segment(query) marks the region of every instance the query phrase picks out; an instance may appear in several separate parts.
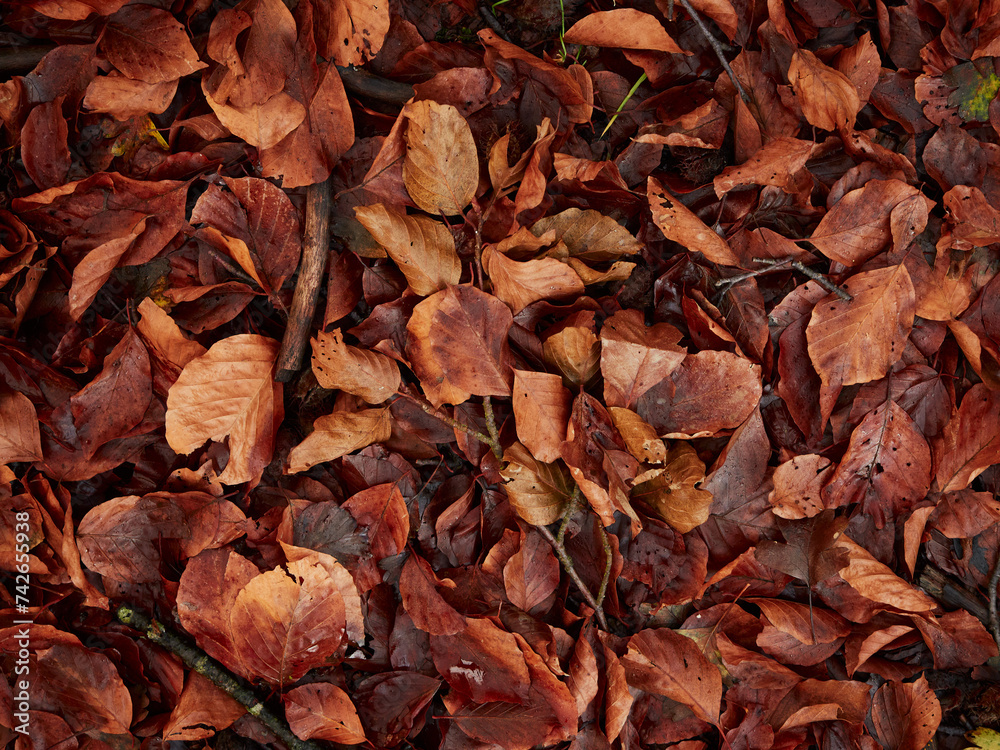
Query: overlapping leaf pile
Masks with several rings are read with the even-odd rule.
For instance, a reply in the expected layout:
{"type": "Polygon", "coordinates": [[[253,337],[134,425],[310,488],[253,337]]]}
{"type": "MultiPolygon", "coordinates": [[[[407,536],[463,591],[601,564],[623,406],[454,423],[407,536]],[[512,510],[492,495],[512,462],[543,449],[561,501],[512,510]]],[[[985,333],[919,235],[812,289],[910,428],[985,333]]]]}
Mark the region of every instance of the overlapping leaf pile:
{"type": "MultiPolygon", "coordinates": [[[[268,743],[267,729],[215,685],[113,620],[118,602],[147,610],[266,693],[298,738],[375,747],[670,747],[922,749],[942,726],[938,748],[964,748],[963,731],[993,721],[967,688],[996,679],[989,629],[990,576],[1000,551],[1000,136],[1000,25],[994,4],[963,0],[741,2],[690,0],[731,61],[736,86],[684,3],[367,0],[125,2],[121,0],[28,0],[4,9],[11,55],[26,43],[49,45],[35,68],[0,85],[8,199],[0,215],[0,432],[0,568],[15,573],[15,514],[28,518],[33,608],[18,616],[5,590],[4,616],[29,617],[32,711],[26,748],[113,748],[201,741],[225,730],[268,743]],[[285,386],[273,377],[301,256],[306,189],[329,178],[334,196],[328,281],[311,334],[311,368],[285,386]],[[409,101],[342,84],[351,65],[413,89],[409,101]]],[[[10,679],[0,678],[0,740],[15,738],[10,679]]],[[[5,675],[22,648],[14,626],[0,631],[5,675]]]]}

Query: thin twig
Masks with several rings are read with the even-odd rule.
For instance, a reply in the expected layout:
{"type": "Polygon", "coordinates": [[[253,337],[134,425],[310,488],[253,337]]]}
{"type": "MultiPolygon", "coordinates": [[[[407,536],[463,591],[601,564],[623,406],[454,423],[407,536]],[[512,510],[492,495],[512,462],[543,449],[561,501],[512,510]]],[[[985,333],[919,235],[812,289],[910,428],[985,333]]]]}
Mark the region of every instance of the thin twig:
{"type": "Polygon", "coordinates": [[[502,461],[503,453],[500,444],[500,440],[490,397],[484,395],[483,402],[484,412],[490,439],[489,446],[497,459],[502,461]]]}
{"type": "Polygon", "coordinates": [[[294,293],[291,310],[277,363],[275,379],[280,382],[288,382],[302,366],[325,268],[329,257],[331,192],[329,180],[308,187],[302,260],[294,293]]]}
{"type": "Polygon", "coordinates": [[[358,96],[401,107],[414,96],[413,87],[409,84],[380,77],[364,69],[351,65],[337,67],[346,90],[358,96]]]}
{"type": "Polygon", "coordinates": [[[483,21],[504,41],[509,43],[512,41],[490,8],[484,3],[480,3],[478,6],[479,13],[483,21]]]}
{"type": "Polygon", "coordinates": [[[197,648],[188,644],[176,634],[157,621],[127,605],[120,605],[114,613],[122,623],[138,631],[146,638],[174,654],[182,660],[186,666],[206,678],[245,707],[249,713],[257,718],[292,750],[320,750],[317,745],[309,741],[300,739],[291,731],[286,722],[271,711],[260,701],[254,691],[242,684],[222,665],[197,648]]]}
{"type": "Polygon", "coordinates": [[[997,589],[1000,584],[1000,556],[999,554],[988,584],[989,592],[989,621],[992,634],[999,650],[1000,648],[1000,616],[998,616],[998,596],[997,589]]]}
{"type": "Polygon", "coordinates": [[[602,535],[602,541],[605,554],[605,566],[600,587],[596,599],[598,606],[602,607],[607,591],[609,583],[611,570],[613,565],[613,553],[611,547],[608,531],[602,527],[601,529],[602,535]]]}
{"type": "Polygon", "coordinates": [[[553,547],[563,567],[583,596],[585,601],[594,611],[599,624],[607,632],[608,624],[602,608],[579,576],[572,560],[565,549],[546,526],[540,525],[536,527],[542,535],[553,547]]]}
{"type": "Polygon", "coordinates": [[[738,92],[745,103],[750,103],[750,98],[742,86],[731,67],[725,56],[724,50],[719,42],[711,32],[691,4],[689,0],[679,0],[695,22],[702,34],[709,43],[738,92]]]}
{"type": "Polygon", "coordinates": [[[565,535],[566,535],[569,523],[572,517],[581,506],[582,493],[578,486],[576,486],[562,514],[562,519],[556,537],[559,544],[564,546],[565,535]]]}
{"type": "Polygon", "coordinates": [[[796,260],[785,259],[780,261],[768,258],[753,258],[755,262],[762,263],[771,266],[783,265],[787,263],[793,268],[809,278],[815,281],[827,291],[836,295],[845,301],[850,302],[854,299],[847,291],[843,289],[823,275],[813,270],[801,262],[796,260]]]}
{"type": "Polygon", "coordinates": [[[416,404],[426,413],[443,422],[454,429],[464,432],[490,448],[494,455],[502,458],[503,453],[498,441],[494,441],[492,436],[483,433],[470,426],[439,412],[430,404],[401,390],[399,394],[416,404]]]}
{"type": "MultiPolygon", "coordinates": [[[[777,271],[782,267],[790,263],[793,259],[791,256],[764,268],[752,270],[747,272],[724,278],[719,279],[714,282],[715,286],[720,287],[729,287],[746,280],[777,271]]],[[[764,262],[758,258],[754,258],[754,262],[764,262]]]]}

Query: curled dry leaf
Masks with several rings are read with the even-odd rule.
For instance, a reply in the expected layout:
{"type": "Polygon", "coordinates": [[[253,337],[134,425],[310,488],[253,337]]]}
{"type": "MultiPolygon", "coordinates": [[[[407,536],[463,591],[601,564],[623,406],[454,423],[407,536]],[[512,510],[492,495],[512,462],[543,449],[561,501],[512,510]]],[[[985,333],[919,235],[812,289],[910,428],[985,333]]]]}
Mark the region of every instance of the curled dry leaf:
{"type": "Polygon", "coordinates": [[[304,121],[306,114],[305,106],[281,91],[260,104],[251,104],[244,107],[237,107],[231,104],[225,104],[214,99],[211,94],[205,91],[206,99],[220,121],[232,134],[261,149],[267,149],[276,145],[304,121]]]}
{"type": "Polygon", "coordinates": [[[566,247],[571,257],[588,262],[614,261],[626,255],[635,255],[641,253],[642,245],[631,233],[612,218],[595,210],[583,210],[576,208],[570,208],[552,216],[540,219],[531,226],[531,232],[541,238],[549,232],[554,232],[554,242],[562,242],[566,247]]]}
{"type": "Polygon", "coordinates": [[[846,75],[825,65],[810,50],[798,49],[793,53],[787,76],[798,98],[804,114],[810,124],[823,130],[847,130],[853,127],[856,116],[862,104],[856,87],[846,75]]]}
{"type": "Polygon", "coordinates": [[[359,65],[375,56],[381,48],[390,27],[389,3],[382,0],[334,0],[330,2],[316,2],[314,12],[318,52],[323,58],[332,59],[338,66],[359,65]]]}
{"type": "Polygon", "coordinates": [[[492,246],[488,246],[483,253],[482,259],[483,267],[490,279],[495,295],[510,306],[515,315],[533,302],[544,299],[562,299],[576,297],[584,292],[584,283],[577,272],[567,264],[553,258],[541,258],[522,262],[511,259],[492,246]]]}
{"type": "Polygon", "coordinates": [[[666,455],[666,447],[653,428],[633,411],[619,407],[609,407],[608,410],[617,429],[631,454],[641,462],[657,464],[662,463],[666,455]]]}
{"type": "Polygon", "coordinates": [[[921,674],[915,682],[907,683],[892,680],[881,685],[872,698],[872,722],[876,735],[883,747],[899,750],[921,750],[934,738],[942,718],[942,709],[936,694],[929,686],[925,675],[921,674]]]}
{"type": "Polygon", "coordinates": [[[713,497],[711,493],[698,487],[705,479],[705,466],[690,443],[677,441],[666,454],[662,470],[657,470],[654,477],[637,485],[631,492],[632,499],[640,499],[652,508],[657,515],[680,533],[690,532],[708,520],[713,497]]]}
{"type": "Polygon", "coordinates": [[[815,454],[806,454],[794,457],[776,468],[773,476],[774,488],[768,496],[774,514],[785,519],[798,519],[814,517],[823,511],[825,507],[821,493],[822,488],[829,482],[836,468],[828,458],[815,454]]]}
{"type": "Polygon", "coordinates": [[[257,482],[271,459],[277,426],[283,417],[282,386],[273,380],[273,366],[279,350],[279,342],[259,335],[243,334],[224,339],[211,347],[206,354],[188,362],[167,395],[166,439],[176,453],[190,454],[207,440],[220,441],[228,437],[230,460],[219,479],[225,483],[257,482]]]}
{"type": "Polygon", "coordinates": [[[450,105],[425,100],[410,104],[404,112],[408,120],[406,135],[406,155],[403,165],[403,179],[408,193],[418,207],[434,215],[457,215],[473,200],[479,181],[479,165],[476,144],[468,124],[456,108],[450,105]]]}
{"type": "Polygon", "coordinates": [[[380,409],[371,409],[353,413],[337,412],[318,418],[314,423],[314,431],[289,452],[287,473],[298,473],[320,463],[331,461],[375,443],[388,440],[391,435],[392,422],[388,407],[380,409]]]}
{"type": "Polygon", "coordinates": [[[655,178],[649,177],[647,187],[647,195],[654,222],[667,239],[677,242],[693,252],[701,252],[709,261],[723,265],[737,266],[739,262],[726,241],[665,189],[655,178]]]}
{"type": "Polygon", "coordinates": [[[504,488],[514,511],[527,522],[536,525],[548,525],[559,519],[573,491],[571,479],[558,464],[538,462],[522,444],[516,442],[505,451],[503,459],[504,465],[499,474],[506,481],[504,488]]]}
{"type": "Polygon", "coordinates": [[[460,281],[461,274],[461,263],[457,254],[452,234],[444,224],[419,215],[409,216],[398,209],[377,204],[372,206],[358,207],[354,210],[358,220],[370,233],[399,267],[406,279],[411,290],[419,296],[428,296],[460,281]]]}
{"type": "Polygon", "coordinates": [[[938,603],[921,590],[905,581],[894,573],[889,567],[875,559],[869,552],[858,545],[845,535],[841,535],[836,542],[836,546],[847,550],[850,563],[839,571],[839,576],[861,595],[873,601],[901,611],[918,613],[929,612],[938,608],[938,603]]]}
{"type": "Polygon", "coordinates": [[[401,382],[398,364],[381,353],[346,345],[339,328],[327,333],[321,330],[316,338],[312,339],[312,368],[318,382],[323,388],[338,389],[359,396],[370,404],[380,404],[395,395],[401,382]]]}

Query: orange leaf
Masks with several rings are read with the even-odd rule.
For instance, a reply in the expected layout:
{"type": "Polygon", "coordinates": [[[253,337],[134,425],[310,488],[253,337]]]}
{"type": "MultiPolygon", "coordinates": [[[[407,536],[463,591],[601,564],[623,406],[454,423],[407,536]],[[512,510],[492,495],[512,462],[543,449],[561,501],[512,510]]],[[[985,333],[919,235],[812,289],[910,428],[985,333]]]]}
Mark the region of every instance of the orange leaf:
{"type": "Polygon", "coordinates": [[[668,53],[693,54],[680,48],[654,16],[631,8],[620,8],[612,10],[590,13],[573,25],[564,36],[564,42],[591,46],[631,49],[655,50],[668,53]]]}
{"type": "Polygon", "coordinates": [[[697,486],[705,480],[705,464],[698,459],[696,451],[688,443],[679,441],[666,454],[663,471],[649,481],[638,484],[632,492],[632,499],[641,499],[653,509],[657,515],[680,533],[690,532],[708,520],[713,495],[697,486]]]}
{"type": "Polygon", "coordinates": [[[455,249],[454,238],[446,226],[440,222],[418,215],[410,216],[396,208],[377,204],[373,206],[357,207],[355,211],[358,220],[372,235],[399,267],[413,292],[421,296],[427,296],[459,282],[461,274],[461,263],[455,249]]]}
{"type": "Polygon", "coordinates": [[[544,299],[562,299],[579,297],[584,291],[584,283],[577,272],[568,265],[554,258],[541,258],[522,262],[511,259],[492,246],[487,246],[482,255],[483,267],[490,279],[496,296],[510,306],[515,315],[534,302],[544,299]]]}
{"type": "Polygon", "coordinates": [[[566,439],[566,428],[570,413],[571,396],[558,375],[514,369],[513,406],[518,438],[540,462],[551,463],[559,458],[561,443],[566,439]]]}
{"type": "Polygon", "coordinates": [[[531,226],[531,232],[540,238],[551,230],[555,233],[554,242],[562,242],[568,250],[571,257],[586,261],[614,261],[625,255],[633,255],[641,253],[642,245],[631,233],[612,218],[595,210],[583,210],[576,208],[570,208],[552,216],[541,218],[531,226]]]}
{"type": "Polygon", "coordinates": [[[315,419],[313,432],[289,452],[287,473],[299,473],[317,464],[331,461],[372,444],[388,440],[391,435],[391,418],[388,408],[366,410],[354,413],[337,412],[315,419]]]}
{"type": "Polygon", "coordinates": [[[28,397],[18,392],[4,389],[0,393],[0,465],[23,461],[37,461],[42,459],[39,424],[34,405],[28,397]]]}
{"type": "Polygon", "coordinates": [[[722,679],[718,668],[709,662],[691,639],[666,628],[642,630],[628,640],[628,652],[621,659],[629,685],[654,694],[663,695],[690,708],[698,718],[711,723],[718,723],[722,692],[722,679]]]}
{"type": "Polygon", "coordinates": [[[942,717],[941,705],[935,693],[929,686],[925,675],[921,674],[915,682],[905,683],[893,680],[880,685],[872,699],[872,721],[876,736],[886,750],[921,750],[934,738],[942,717]]]}
{"type": "Polygon", "coordinates": [[[130,78],[153,84],[172,81],[207,67],[199,58],[184,27],[167,11],[144,4],[129,4],[110,18],[101,40],[102,52],[116,68],[130,78]]]}
{"type": "Polygon", "coordinates": [[[409,104],[404,112],[409,122],[406,133],[407,150],[403,166],[403,179],[410,196],[418,207],[434,215],[458,215],[472,200],[475,195],[479,179],[478,153],[469,125],[455,107],[427,100],[409,104]]]}
{"type": "Polygon", "coordinates": [[[726,241],[672,195],[655,179],[655,178],[649,177],[647,185],[647,196],[653,219],[666,238],[682,245],[693,252],[702,252],[709,261],[723,265],[737,266],[739,262],[726,241]]]}
{"type": "Polygon", "coordinates": [[[677,329],[666,323],[659,323],[649,327],[645,325],[642,312],[638,310],[620,310],[606,320],[601,331],[601,368],[605,381],[604,395],[607,406],[632,408],[639,398],[654,385],[668,377],[679,367],[685,356],[685,349],[677,345],[682,336],[677,329]]]}
{"type": "Polygon", "coordinates": [[[914,289],[905,266],[899,265],[860,273],[851,278],[845,287],[854,298],[849,303],[830,294],[814,306],[806,331],[809,356],[824,385],[865,383],[883,377],[902,356],[904,347],[913,325],[915,310],[914,289]]]}
{"type": "Polygon", "coordinates": [[[500,474],[505,481],[504,488],[514,511],[527,522],[536,525],[547,525],[559,519],[572,493],[572,484],[558,464],[538,462],[521,443],[514,443],[504,452],[503,461],[505,465],[500,474]]]}
{"type": "Polygon", "coordinates": [[[853,128],[856,115],[861,108],[861,101],[857,89],[846,75],[825,65],[810,50],[798,49],[793,53],[788,73],[788,79],[798,98],[805,116],[810,124],[823,130],[847,130],[853,128]]]}
{"type": "Polygon", "coordinates": [[[342,744],[359,744],[365,741],[364,728],[348,695],[341,688],[326,682],[318,682],[301,686],[288,691],[283,698],[286,708],[286,716],[291,730],[301,739],[306,740],[316,738],[342,744]]]}
{"type": "Polygon", "coordinates": [[[361,397],[369,404],[380,404],[396,394],[401,381],[398,365],[388,357],[377,352],[344,344],[340,329],[335,329],[330,333],[320,330],[316,338],[312,339],[312,368],[318,382],[323,388],[339,389],[361,397]]]}
{"type": "Polygon", "coordinates": [[[839,576],[861,595],[875,602],[906,612],[928,612],[938,608],[938,604],[920,589],[907,583],[893,572],[890,568],[877,560],[866,550],[855,543],[845,535],[841,535],[835,546],[846,549],[849,554],[849,564],[839,571],[839,576]]]}
{"type": "Polygon", "coordinates": [[[1000,462],[1000,393],[979,383],[967,391],[957,412],[947,424],[941,436],[934,441],[937,485],[942,492],[961,490],[965,488],[988,467],[1000,462]]]}

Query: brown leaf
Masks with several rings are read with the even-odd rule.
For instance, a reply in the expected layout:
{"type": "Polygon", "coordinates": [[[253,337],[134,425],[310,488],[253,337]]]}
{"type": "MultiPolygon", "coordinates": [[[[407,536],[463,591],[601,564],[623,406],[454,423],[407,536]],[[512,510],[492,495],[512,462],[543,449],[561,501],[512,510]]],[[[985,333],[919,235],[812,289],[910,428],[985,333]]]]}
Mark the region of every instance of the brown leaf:
{"type": "Polygon", "coordinates": [[[69,313],[76,321],[84,314],[112,273],[140,235],[146,230],[147,218],[143,217],[123,236],[112,239],[93,248],[80,262],[73,271],[73,282],[69,291],[69,313]]]}
{"type": "Polygon", "coordinates": [[[667,378],[678,368],[685,357],[685,349],[677,345],[681,338],[681,333],[668,323],[659,323],[649,327],[645,325],[642,312],[637,310],[621,310],[606,320],[601,330],[601,368],[605,383],[604,395],[607,406],[632,408],[639,398],[654,385],[667,378]]]}
{"type": "Polygon", "coordinates": [[[319,53],[322,57],[333,60],[336,65],[360,65],[374,57],[380,50],[390,26],[389,4],[380,0],[332,0],[317,3],[315,29],[319,53]]]}
{"type": "Polygon", "coordinates": [[[905,515],[914,505],[925,497],[930,487],[931,463],[930,448],[911,418],[896,402],[889,400],[867,415],[852,433],[847,451],[823,494],[830,508],[857,502],[861,504],[861,512],[870,516],[877,528],[883,528],[886,522],[905,515]]]}
{"type": "Polygon", "coordinates": [[[703,351],[688,355],[670,377],[649,389],[637,402],[636,412],[656,429],[661,437],[687,439],[715,435],[720,431],[737,427],[753,412],[762,394],[761,367],[733,354],[719,351],[703,351]]]}
{"type": "Polygon", "coordinates": [[[649,177],[647,185],[647,197],[654,222],[667,239],[675,241],[693,252],[701,252],[709,261],[723,265],[739,266],[739,261],[730,248],[727,242],[666,190],[655,178],[649,177]]]}
{"type": "Polygon", "coordinates": [[[553,553],[551,545],[538,533],[534,531],[522,532],[519,550],[505,563],[503,570],[503,579],[507,597],[514,606],[530,614],[540,616],[547,612],[555,601],[556,592],[560,579],[560,565],[553,553]]]}
{"type": "Polygon", "coordinates": [[[806,331],[809,356],[824,385],[865,383],[883,377],[900,358],[914,321],[915,300],[913,286],[905,266],[899,265],[856,274],[845,286],[854,299],[848,302],[829,295],[814,306],[806,331]]]}
{"type": "Polygon", "coordinates": [[[166,438],[173,451],[186,455],[197,449],[207,440],[221,441],[228,436],[230,460],[219,479],[225,483],[258,482],[272,455],[276,430],[283,416],[282,387],[272,377],[274,364],[279,348],[278,342],[258,335],[244,334],[224,339],[212,346],[206,354],[189,362],[168,393],[166,420],[166,438]]]}
{"type": "Polygon", "coordinates": [[[521,443],[515,443],[505,450],[503,461],[505,465],[500,474],[506,483],[504,487],[513,509],[524,520],[534,525],[547,525],[559,519],[572,493],[572,483],[558,464],[538,462],[521,443]]]}
{"type": "Polygon", "coordinates": [[[907,583],[896,575],[889,567],[878,561],[868,552],[847,537],[842,535],[836,542],[837,547],[847,549],[850,563],[839,571],[839,576],[861,595],[875,602],[906,612],[928,612],[937,608],[938,604],[920,589],[907,583]]]}
{"type": "Polygon", "coordinates": [[[125,77],[113,71],[107,76],[97,77],[88,84],[83,106],[91,111],[110,113],[119,121],[150,114],[161,114],[168,108],[177,90],[179,80],[172,80],[159,83],[150,83],[125,77]]]}
{"type": "Polygon", "coordinates": [[[964,396],[957,412],[946,425],[943,434],[933,442],[937,485],[942,492],[961,490],[965,488],[988,467],[1000,461],[1000,394],[980,383],[973,386],[964,396]]]}
{"type": "MultiPolygon", "coordinates": [[[[418,349],[413,340],[416,331],[407,326],[411,337],[406,348],[412,362],[429,353],[434,368],[440,368],[446,383],[461,391],[483,396],[509,396],[512,373],[507,333],[512,323],[512,316],[508,307],[492,296],[472,286],[454,286],[435,294],[416,308],[413,315],[422,305],[431,304],[436,308],[431,319],[429,334],[430,353],[423,346],[418,349]]],[[[421,376],[422,385],[427,381],[421,376]]]]}
{"type": "Polygon", "coordinates": [[[430,640],[432,657],[437,671],[453,689],[467,696],[477,703],[496,701],[523,704],[527,697],[531,680],[524,655],[518,646],[515,636],[487,619],[467,619],[464,630],[454,634],[432,635],[430,640]]]}
{"type": "Polygon", "coordinates": [[[71,408],[78,437],[88,457],[92,457],[99,447],[113,439],[121,437],[142,421],[152,397],[151,369],[148,353],[134,330],[130,327],[123,338],[107,356],[101,373],[83,389],[71,399],[71,408]]]}
{"type": "Polygon", "coordinates": [[[856,44],[841,51],[836,58],[836,69],[852,81],[857,90],[860,102],[864,104],[868,101],[875,86],[878,82],[881,69],[881,61],[878,50],[871,38],[870,33],[866,32],[858,40],[856,44]]]}
{"type": "Polygon", "coordinates": [[[853,127],[856,116],[862,105],[856,86],[844,74],[825,65],[810,50],[798,49],[793,53],[787,76],[802,107],[803,113],[810,124],[822,130],[847,130],[853,127]]]}
{"type": "Polygon", "coordinates": [[[313,432],[289,452],[287,473],[297,473],[306,470],[317,464],[334,460],[372,444],[390,439],[392,424],[388,408],[372,409],[351,413],[338,411],[315,420],[313,432]]]}
{"type": "Polygon", "coordinates": [[[699,719],[712,723],[718,723],[722,692],[722,679],[717,667],[710,663],[691,639],[666,628],[642,630],[628,640],[628,652],[621,659],[629,685],[659,695],[663,695],[690,708],[699,719]]]}
{"type": "Polygon", "coordinates": [[[457,215],[473,200],[479,182],[479,166],[476,145],[468,124],[459,112],[453,106],[425,100],[408,105],[405,114],[409,122],[406,133],[407,150],[403,166],[403,177],[406,188],[415,204],[432,215],[457,215]]]}
{"type": "Polygon", "coordinates": [[[72,729],[80,733],[103,733],[107,735],[128,735],[132,722],[133,702],[113,662],[105,655],[80,646],[71,646],[58,643],[48,648],[37,650],[32,676],[37,689],[42,695],[37,697],[40,704],[60,707],[72,729]]]}
{"type": "Polygon", "coordinates": [[[243,107],[222,103],[213,98],[209,91],[204,91],[206,100],[222,124],[235,136],[260,149],[268,149],[276,145],[299,126],[305,119],[307,111],[303,105],[285,93],[280,92],[259,104],[253,103],[243,107]]]}
{"type": "Polygon", "coordinates": [[[256,273],[263,282],[266,292],[278,291],[286,279],[294,273],[298,265],[301,249],[300,227],[296,210],[286,194],[268,181],[251,177],[241,178],[223,178],[230,192],[226,192],[214,185],[199,197],[191,216],[191,223],[204,223],[216,228],[224,234],[242,241],[246,246],[256,273]]]}
{"type": "Polygon", "coordinates": [[[555,232],[554,241],[565,244],[571,257],[586,261],[610,261],[617,260],[625,255],[635,255],[641,252],[642,245],[629,231],[609,216],[595,210],[583,210],[576,208],[569,208],[557,214],[540,219],[531,226],[531,232],[540,238],[550,231],[555,232]]]}
{"type": "Polygon", "coordinates": [[[338,687],[327,682],[318,682],[297,687],[285,693],[283,700],[289,727],[302,741],[315,738],[343,744],[359,744],[365,741],[364,729],[348,694],[338,687]]]}
{"type": "Polygon", "coordinates": [[[350,512],[360,525],[366,526],[372,554],[378,559],[398,554],[404,550],[410,533],[410,520],[406,504],[397,486],[393,484],[380,484],[357,493],[344,502],[341,507],[350,512]]]}
{"type": "Polygon", "coordinates": [[[101,39],[101,50],[110,62],[120,71],[130,78],[156,84],[174,80],[206,67],[205,63],[201,62],[183,26],[167,11],[145,4],[131,4],[124,7],[111,17],[101,39]]]}
{"type": "Polygon", "coordinates": [[[796,456],[777,467],[773,476],[774,488],[768,497],[775,515],[790,520],[815,517],[827,507],[821,495],[821,490],[830,480],[836,467],[825,457],[814,454],[796,456]]]}
{"type": "Polygon", "coordinates": [[[446,379],[443,365],[434,354],[431,338],[431,333],[437,324],[435,319],[445,300],[444,292],[434,294],[415,306],[409,320],[406,324],[406,354],[412,370],[419,380],[425,396],[436,409],[444,403],[459,404],[463,403],[471,396],[471,392],[464,390],[446,379]]]}
{"type": "Polygon", "coordinates": [[[5,387],[0,392],[0,465],[16,462],[42,460],[42,451],[38,418],[34,406],[28,397],[16,391],[9,391],[5,387]]]}
{"type": "Polygon", "coordinates": [[[202,740],[212,736],[215,732],[223,730],[247,712],[246,708],[227,693],[215,685],[207,678],[192,670],[187,673],[183,689],[162,731],[164,739],[170,741],[202,740]]]}
{"type": "Polygon", "coordinates": [[[848,192],[822,218],[809,240],[819,251],[829,258],[848,266],[857,266],[877,254],[892,238],[890,213],[906,199],[920,195],[915,188],[899,180],[871,180],[862,187],[848,192]]]}
{"type": "Polygon", "coordinates": [[[608,408],[616,429],[620,434],[630,453],[638,460],[645,463],[657,464],[662,463],[666,455],[666,447],[653,428],[633,411],[619,407],[608,408]]]}
{"type": "Polygon", "coordinates": [[[945,193],[943,202],[952,221],[955,225],[954,231],[955,237],[969,242],[977,246],[987,246],[1000,240],[1000,213],[976,186],[956,185],[945,193]]]}
{"type": "Polygon", "coordinates": [[[803,581],[811,588],[821,581],[834,575],[848,564],[848,555],[839,547],[833,546],[842,534],[846,524],[846,518],[836,518],[832,510],[826,510],[802,523],[779,523],[786,543],[764,541],[759,543],[754,554],[758,561],[767,566],[803,581]]]}
{"type": "Polygon", "coordinates": [[[654,16],[631,8],[620,8],[612,10],[590,13],[576,23],[565,33],[564,42],[601,47],[653,50],[670,53],[692,55],[678,46],[654,16]]]}
{"type": "Polygon", "coordinates": [[[872,697],[872,721],[876,736],[886,750],[922,750],[935,736],[942,717],[941,705],[933,690],[929,687],[926,677],[922,674],[915,682],[907,683],[892,681],[882,684],[872,697]]]}
{"type": "Polygon", "coordinates": [[[770,185],[780,188],[791,186],[793,178],[805,165],[815,146],[812,142],[786,137],[779,137],[766,144],[744,163],[724,169],[722,173],[715,177],[713,182],[717,196],[721,198],[725,194],[737,187],[748,184],[759,185],[770,185]]]}
{"type": "Polygon", "coordinates": [[[512,400],[518,439],[531,451],[534,457],[543,463],[551,463],[559,459],[561,443],[566,439],[566,427],[570,414],[571,396],[558,375],[515,369],[512,400]]]}
{"type": "Polygon", "coordinates": [[[411,555],[406,562],[399,580],[400,595],[404,608],[411,618],[416,627],[432,635],[452,635],[460,632],[466,628],[466,619],[446,601],[436,589],[441,585],[450,585],[453,589],[455,585],[449,578],[441,582],[426,561],[418,555],[411,555]]]}
{"type": "Polygon", "coordinates": [[[455,248],[453,235],[443,223],[418,215],[411,216],[396,208],[377,204],[373,206],[356,207],[355,212],[358,220],[387,252],[403,273],[411,290],[417,295],[428,296],[460,281],[462,267],[455,248]]]}
{"type": "Polygon", "coordinates": [[[21,155],[25,170],[38,187],[43,190],[64,184],[73,159],[67,146],[68,126],[62,112],[62,97],[54,101],[41,104],[31,110],[21,130],[21,155]]]}
{"type": "Polygon", "coordinates": [[[230,626],[244,676],[252,679],[261,678],[274,685],[284,685],[296,681],[310,670],[321,665],[339,649],[346,636],[345,605],[336,583],[319,563],[304,559],[287,563],[287,570],[273,569],[256,576],[236,595],[230,617],[230,626]],[[317,601],[323,601],[323,607],[316,607],[317,601]]]}
{"type": "Polygon", "coordinates": [[[593,329],[593,314],[589,313],[589,325],[581,317],[579,325],[568,325],[548,336],[543,342],[542,351],[546,363],[558,369],[571,385],[585,385],[598,373],[600,361],[600,342],[593,329]]]}
{"type": "Polygon", "coordinates": [[[713,497],[711,493],[698,487],[705,480],[705,466],[690,443],[677,441],[665,455],[663,470],[651,479],[636,486],[631,495],[633,499],[641,499],[653,509],[657,515],[680,533],[688,533],[708,520],[713,497]]]}
{"type": "Polygon", "coordinates": [[[324,388],[337,389],[359,396],[370,404],[382,403],[396,394],[402,380],[396,362],[378,352],[346,345],[339,328],[328,333],[320,329],[316,338],[312,338],[312,369],[319,384],[324,388]]]}
{"type": "Polygon", "coordinates": [[[554,258],[541,258],[522,262],[511,259],[492,246],[486,246],[482,256],[483,267],[490,279],[496,296],[510,306],[515,315],[534,302],[544,299],[555,299],[576,298],[584,292],[584,283],[577,272],[570,266],[554,258]]]}

